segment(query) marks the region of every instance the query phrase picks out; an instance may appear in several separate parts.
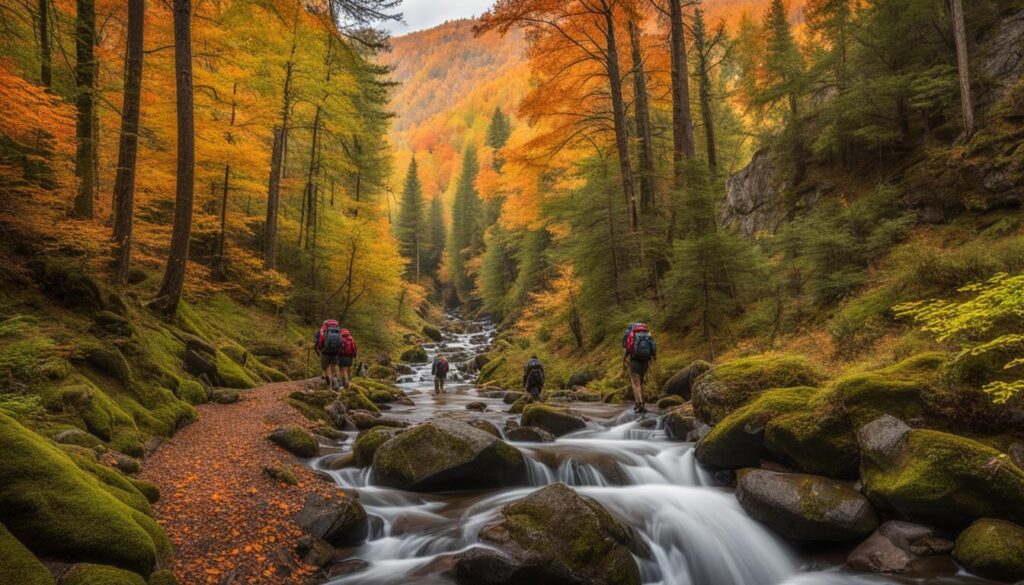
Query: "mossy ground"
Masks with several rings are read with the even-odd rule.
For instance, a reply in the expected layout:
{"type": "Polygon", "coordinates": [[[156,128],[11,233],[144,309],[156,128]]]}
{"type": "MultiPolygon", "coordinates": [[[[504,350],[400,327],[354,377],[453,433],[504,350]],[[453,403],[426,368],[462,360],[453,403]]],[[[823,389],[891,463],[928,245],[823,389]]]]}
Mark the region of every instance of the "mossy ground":
{"type": "Polygon", "coordinates": [[[68,570],[61,579],[61,585],[146,585],[146,580],[137,574],[114,567],[94,564],[79,564],[68,570]]]}
{"type": "Polygon", "coordinates": [[[54,585],[54,580],[49,570],[2,525],[0,525],[0,583],[23,585],[54,585]]]}

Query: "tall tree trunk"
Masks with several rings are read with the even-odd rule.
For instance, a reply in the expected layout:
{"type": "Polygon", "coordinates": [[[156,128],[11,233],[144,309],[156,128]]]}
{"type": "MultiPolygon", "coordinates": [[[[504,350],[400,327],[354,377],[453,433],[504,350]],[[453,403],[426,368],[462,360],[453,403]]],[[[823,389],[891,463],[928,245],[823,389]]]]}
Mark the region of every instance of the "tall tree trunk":
{"type": "Polygon", "coordinates": [[[305,187],[303,208],[306,212],[305,227],[300,217],[300,246],[304,236],[305,242],[304,249],[309,249],[311,243],[310,239],[311,227],[315,220],[314,205],[314,195],[315,191],[314,178],[316,172],[318,157],[319,132],[322,109],[319,104],[316,108],[312,130],[310,156],[305,187]]]}
{"type": "Polygon", "coordinates": [[[176,73],[177,147],[176,193],[173,231],[169,256],[162,283],[153,306],[170,317],[176,314],[183,290],[187,267],[193,210],[195,148],[192,72],[192,59],[190,29],[191,11],[191,0],[174,0],[173,5],[174,14],[173,23],[175,46],[174,60],[176,73]]]}
{"type": "Polygon", "coordinates": [[[145,0],[128,0],[128,24],[126,52],[126,63],[118,164],[113,191],[114,207],[114,229],[113,236],[115,251],[114,271],[117,282],[122,285],[126,283],[131,253],[134,197],[143,60],[144,56],[143,47],[145,12],[145,0]]]}
{"type": "Polygon", "coordinates": [[[40,60],[40,79],[43,86],[50,89],[52,83],[52,70],[51,41],[49,29],[49,8],[50,4],[49,0],[38,0],[39,24],[40,60]]]}
{"type": "Polygon", "coordinates": [[[268,189],[267,211],[264,229],[264,268],[268,270],[276,269],[276,258],[277,222],[280,194],[280,179],[283,131],[280,127],[275,127],[272,151],[270,177],[268,189]]]}
{"type": "MultiPolygon", "coordinates": [[[[215,265],[215,273],[222,280],[227,280],[226,245],[226,220],[230,187],[229,187],[231,168],[229,163],[225,164],[220,211],[220,228],[215,265]]],[[[229,127],[233,127],[236,121],[237,105],[237,95],[238,81],[233,84],[231,109],[229,127]]],[[[228,131],[227,138],[228,144],[233,144],[233,131],[228,131]]]]}
{"type": "Polygon", "coordinates": [[[92,219],[94,213],[95,131],[94,126],[95,90],[95,58],[94,54],[95,34],[95,8],[93,0],[76,0],[76,28],[75,32],[76,52],[75,74],[76,82],[76,106],[77,110],[76,127],[76,175],[80,179],[74,205],[74,216],[92,219]]]}
{"type": "Polygon", "coordinates": [[[951,11],[956,48],[961,98],[965,137],[970,138],[974,132],[974,112],[971,88],[969,58],[962,0],[951,0],[951,11]]]}
{"type": "Polygon", "coordinates": [[[291,108],[291,85],[293,78],[295,53],[297,48],[297,36],[298,14],[296,13],[289,59],[285,62],[285,76],[283,90],[283,100],[281,116],[281,125],[274,130],[274,139],[272,148],[271,167],[268,185],[268,197],[267,214],[264,229],[264,269],[276,269],[277,227],[280,190],[285,144],[289,125],[291,108]]]}
{"type": "Polygon", "coordinates": [[[689,75],[682,8],[682,0],[668,0],[671,25],[670,51],[671,65],[673,140],[674,145],[673,156],[677,186],[681,185],[684,159],[691,160],[696,157],[696,152],[691,107],[690,109],[689,75]]]}
{"type": "Polygon", "coordinates": [[[638,231],[638,218],[632,166],[629,153],[625,106],[623,96],[619,61],[615,36],[615,27],[612,7],[602,2],[604,6],[606,51],[607,58],[606,67],[609,80],[613,113],[616,147],[619,161],[622,185],[630,216],[630,225],[633,232],[638,231]]]}
{"type": "Polygon", "coordinates": [[[711,48],[709,47],[704,26],[695,26],[694,42],[697,53],[697,60],[699,88],[699,97],[705,134],[708,166],[713,177],[718,175],[717,149],[711,94],[711,78],[709,62],[711,48]]]}
{"type": "Polygon", "coordinates": [[[646,85],[646,79],[639,28],[634,20],[630,19],[628,26],[628,31],[631,47],[631,56],[633,64],[632,76],[634,84],[635,102],[635,116],[637,131],[640,143],[640,197],[641,209],[645,212],[652,212],[656,206],[655,181],[655,161],[653,140],[650,117],[649,100],[646,85]]]}

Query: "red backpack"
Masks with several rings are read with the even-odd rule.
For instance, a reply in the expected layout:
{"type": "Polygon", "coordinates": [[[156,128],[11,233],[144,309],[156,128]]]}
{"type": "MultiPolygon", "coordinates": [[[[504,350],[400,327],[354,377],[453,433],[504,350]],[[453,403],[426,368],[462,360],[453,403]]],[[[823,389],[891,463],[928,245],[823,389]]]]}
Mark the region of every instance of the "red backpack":
{"type": "Polygon", "coordinates": [[[629,355],[634,356],[635,354],[635,346],[636,334],[642,332],[649,333],[649,329],[647,325],[643,323],[633,323],[627,330],[625,342],[625,348],[629,355]]]}
{"type": "Polygon", "coordinates": [[[351,333],[348,329],[341,329],[342,345],[340,355],[344,357],[355,357],[357,353],[357,345],[355,340],[351,333]]]}
{"type": "Polygon", "coordinates": [[[323,352],[327,347],[329,334],[330,335],[332,344],[338,344],[337,348],[330,348],[329,355],[335,355],[340,348],[341,334],[339,330],[340,326],[338,321],[332,319],[330,320],[325,320],[322,325],[316,341],[316,349],[323,352]]]}

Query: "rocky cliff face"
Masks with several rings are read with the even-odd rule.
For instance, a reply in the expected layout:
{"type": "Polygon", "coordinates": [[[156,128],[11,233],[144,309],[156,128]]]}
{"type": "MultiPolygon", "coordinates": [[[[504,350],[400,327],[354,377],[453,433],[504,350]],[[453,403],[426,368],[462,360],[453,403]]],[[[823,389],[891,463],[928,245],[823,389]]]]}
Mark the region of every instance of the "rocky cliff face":
{"type": "Polygon", "coordinates": [[[978,97],[979,107],[986,109],[1004,97],[1009,89],[1024,76],[1024,10],[1016,10],[1005,15],[994,29],[985,33],[985,38],[979,40],[978,52],[979,76],[987,87],[978,97]]]}
{"type": "Polygon", "coordinates": [[[725,200],[720,217],[720,224],[725,227],[735,227],[745,234],[752,237],[758,234],[775,232],[782,223],[792,218],[798,209],[810,207],[820,198],[824,185],[802,186],[800,191],[794,192],[789,187],[790,181],[769,147],[756,152],[750,163],[727,180],[725,200]]]}

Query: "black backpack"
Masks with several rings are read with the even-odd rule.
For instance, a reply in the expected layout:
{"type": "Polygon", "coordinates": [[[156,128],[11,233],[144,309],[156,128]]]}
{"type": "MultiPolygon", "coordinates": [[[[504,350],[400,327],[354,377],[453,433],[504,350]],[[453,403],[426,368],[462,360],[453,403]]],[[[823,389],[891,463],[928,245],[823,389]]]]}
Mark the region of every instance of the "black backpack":
{"type": "Polygon", "coordinates": [[[324,334],[322,353],[326,355],[338,355],[341,351],[344,344],[340,327],[336,326],[329,326],[324,334]]]}
{"type": "Polygon", "coordinates": [[[544,381],[543,367],[539,359],[531,359],[527,364],[526,368],[527,372],[527,387],[533,387],[542,386],[544,381]]]}
{"type": "Polygon", "coordinates": [[[654,339],[647,330],[634,332],[634,336],[631,357],[636,360],[645,362],[651,360],[656,351],[656,345],[654,339]]]}

